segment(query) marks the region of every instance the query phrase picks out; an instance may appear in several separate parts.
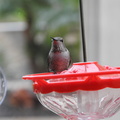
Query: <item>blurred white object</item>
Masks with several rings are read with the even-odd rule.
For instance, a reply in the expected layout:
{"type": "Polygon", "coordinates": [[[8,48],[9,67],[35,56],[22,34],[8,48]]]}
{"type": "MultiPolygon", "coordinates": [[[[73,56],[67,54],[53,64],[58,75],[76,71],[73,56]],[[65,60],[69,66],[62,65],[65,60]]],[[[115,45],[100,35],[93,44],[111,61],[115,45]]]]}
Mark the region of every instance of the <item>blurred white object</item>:
{"type": "Polygon", "coordinates": [[[5,97],[6,93],[6,80],[4,75],[1,69],[0,70],[0,105],[2,103],[5,97]]]}

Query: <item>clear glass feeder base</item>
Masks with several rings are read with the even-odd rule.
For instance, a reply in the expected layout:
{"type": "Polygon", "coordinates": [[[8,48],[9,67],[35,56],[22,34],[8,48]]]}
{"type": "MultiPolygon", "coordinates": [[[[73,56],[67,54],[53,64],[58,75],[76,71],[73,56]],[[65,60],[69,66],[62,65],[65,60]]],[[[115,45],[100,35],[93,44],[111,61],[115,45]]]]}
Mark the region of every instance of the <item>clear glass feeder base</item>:
{"type": "Polygon", "coordinates": [[[37,96],[39,100],[43,105],[44,106],[50,110],[68,120],[97,120],[107,118],[113,116],[120,108],[120,89],[115,89],[108,88],[104,89],[96,91],[85,91],[79,90],[74,92],[68,93],[61,93],[53,92],[46,94],[44,94],[38,93],[37,96]]]}
{"type": "MultiPolygon", "coordinates": [[[[98,118],[90,117],[88,117],[82,118],[78,116],[73,116],[75,115],[71,116],[65,116],[63,115],[65,119],[70,120],[100,120],[98,118]]],[[[60,116],[62,116],[61,114],[60,116]]]]}
{"type": "Polygon", "coordinates": [[[98,119],[89,117],[85,118],[73,118],[75,117],[68,119],[69,120],[100,120],[98,119]]]}

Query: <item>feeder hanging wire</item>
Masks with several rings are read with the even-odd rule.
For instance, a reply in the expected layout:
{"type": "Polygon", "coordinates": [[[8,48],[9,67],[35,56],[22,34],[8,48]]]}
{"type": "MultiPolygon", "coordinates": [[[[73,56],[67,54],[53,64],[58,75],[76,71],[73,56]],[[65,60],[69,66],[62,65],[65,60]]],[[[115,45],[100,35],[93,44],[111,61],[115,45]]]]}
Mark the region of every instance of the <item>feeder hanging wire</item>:
{"type": "Polygon", "coordinates": [[[79,0],[80,13],[80,17],[81,29],[82,42],[83,52],[83,61],[86,62],[87,62],[87,56],[86,51],[86,47],[85,34],[84,21],[83,7],[83,0],[79,0]]]}

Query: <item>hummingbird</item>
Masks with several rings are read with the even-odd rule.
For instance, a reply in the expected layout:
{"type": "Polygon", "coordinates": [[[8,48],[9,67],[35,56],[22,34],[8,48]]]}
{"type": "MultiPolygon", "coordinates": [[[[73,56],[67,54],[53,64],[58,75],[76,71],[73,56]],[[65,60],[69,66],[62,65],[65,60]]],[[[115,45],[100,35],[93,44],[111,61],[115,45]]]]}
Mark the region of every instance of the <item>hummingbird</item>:
{"type": "Polygon", "coordinates": [[[68,50],[65,46],[63,42],[63,38],[59,37],[51,37],[52,39],[51,49],[50,49],[48,57],[48,68],[50,72],[54,72],[56,74],[58,72],[62,72],[60,71],[67,70],[69,68],[71,61],[71,59],[70,54],[68,50]]]}

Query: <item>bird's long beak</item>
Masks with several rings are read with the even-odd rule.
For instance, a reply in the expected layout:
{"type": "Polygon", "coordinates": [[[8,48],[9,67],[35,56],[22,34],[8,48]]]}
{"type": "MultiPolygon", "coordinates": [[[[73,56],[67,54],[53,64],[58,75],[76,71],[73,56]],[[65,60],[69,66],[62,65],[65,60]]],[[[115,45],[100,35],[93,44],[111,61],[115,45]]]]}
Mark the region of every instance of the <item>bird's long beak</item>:
{"type": "Polygon", "coordinates": [[[53,40],[55,39],[53,37],[49,37],[53,40]]]}

